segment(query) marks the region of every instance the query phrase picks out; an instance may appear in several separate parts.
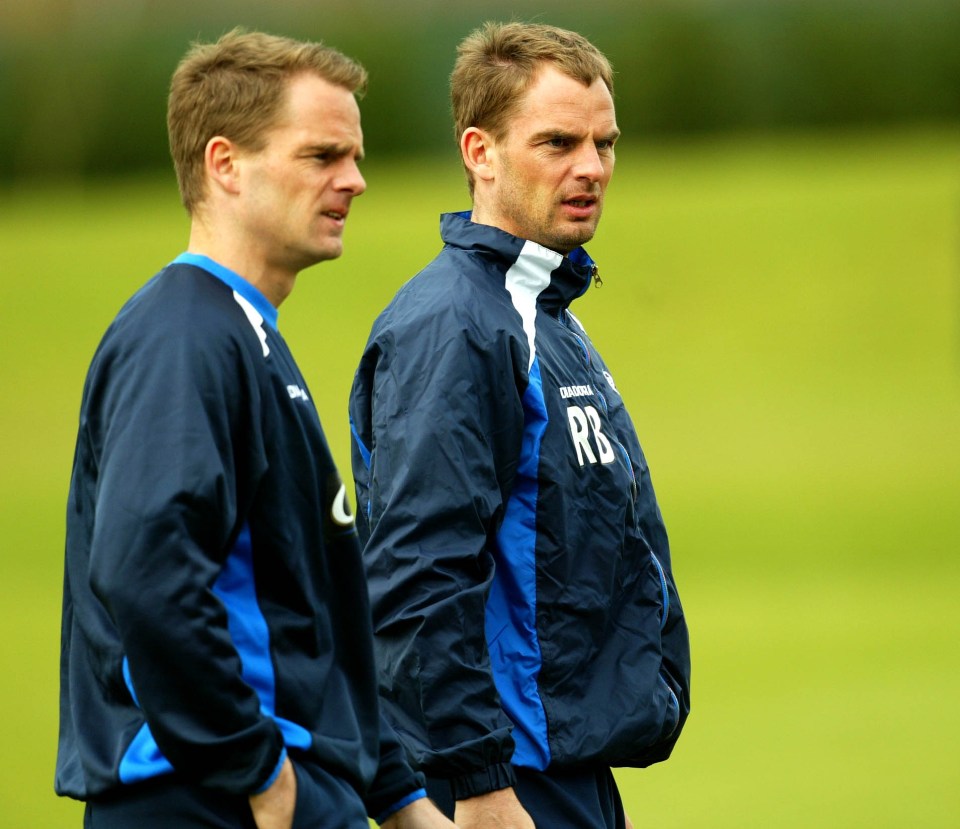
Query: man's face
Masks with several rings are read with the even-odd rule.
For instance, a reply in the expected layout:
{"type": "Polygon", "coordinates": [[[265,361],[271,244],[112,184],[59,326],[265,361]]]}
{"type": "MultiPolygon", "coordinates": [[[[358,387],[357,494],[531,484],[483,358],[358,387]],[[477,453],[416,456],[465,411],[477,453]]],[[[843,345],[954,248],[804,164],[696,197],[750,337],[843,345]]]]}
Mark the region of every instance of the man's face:
{"type": "Polygon", "coordinates": [[[602,211],[604,194],[614,168],[614,143],[619,135],[612,96],[602,80],[598,79],[589,87],[562,73],[547,62],[540,70],[508,126],[506,136],[493,143],[494,178],[481,214],[484,222],[564,254],[589,241],[596,231],[602,211]]]}
{"type": "Polygon", "coordinates": [[[305,73],[294,77],[288,82],[286,106],[277,125],[266,133],[266,147],[256,153],[240,153],[243,172],[240,215],[251,254],[269,268],[296,274],[305,267],[340,256],[343,249],[342,233],[352,200],[367,188],[356,164],[364,154],[359,108],[352,93],[313,74],[305,73]]]}

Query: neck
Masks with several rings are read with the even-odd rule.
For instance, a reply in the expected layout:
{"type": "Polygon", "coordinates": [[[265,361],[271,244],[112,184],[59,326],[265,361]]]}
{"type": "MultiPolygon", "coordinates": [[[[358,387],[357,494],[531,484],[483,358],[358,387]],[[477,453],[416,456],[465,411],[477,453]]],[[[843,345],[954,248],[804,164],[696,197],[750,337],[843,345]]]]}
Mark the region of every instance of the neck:
{"type": "Polygon", "coordinates": [[[285,268],[272,265],[246,238],[230,232],[232,228],[220,226],[212,227],[199,216],[193,216],[188,247],[188,252],[204,255],[235,272],[259,290],[274,307],[278,308],[293,290],[297,274],[285,268]]]}

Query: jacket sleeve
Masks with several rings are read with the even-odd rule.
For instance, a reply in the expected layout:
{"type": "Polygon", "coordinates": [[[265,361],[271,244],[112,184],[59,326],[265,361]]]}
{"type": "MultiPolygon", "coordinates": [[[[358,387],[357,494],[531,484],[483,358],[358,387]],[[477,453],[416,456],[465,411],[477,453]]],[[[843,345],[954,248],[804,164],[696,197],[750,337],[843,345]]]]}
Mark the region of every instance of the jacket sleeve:
{"type": "Polygon", "coordinates": [[[397,811],[416,800],[427,796],[422,774],[413,772],[407,760],[405,753],[392,728],[381,714],[380,723],[380,755],[378,771],[366,800],[367,814],[380,824],[397,811]]]}
{"type": "Polygon", "coordinates": [[[99,463],[89,566],[90,585],[123,643],[125,691],[140,709],[161,753],[185,779],[239,793],[257,791],[270,781],[284,755],[282,736],[272,720],[260,713],[257,693],[242,679],[240,659],[229,635],[227,613],[212,589],[240,529],[246,494],[265,464],[256,416],[258,392],[251,355],[236,339],[211,334],[203,325],[175,325],[169,330],[157,325],[118,337],[95,358],[88,384],[87,418],[80,425],[99,463]]]}
{"type": "Polygon", "coordinates": [[[421,325],[392,328],[372,338],[356,374],[350,406],[354,437],[353,456],[361,537],[370,588],[382,696],[386,712],[417,763],[429,776],[450,778],[458,799],[513,785],[511,724],[502,710],[492,676],[484,629],[486,600],[494,569],[490,546],[499,525],[520,453],[523,417],[509,342],[477,343],[466,326],[434,322],[432,331],[421,325]]]}

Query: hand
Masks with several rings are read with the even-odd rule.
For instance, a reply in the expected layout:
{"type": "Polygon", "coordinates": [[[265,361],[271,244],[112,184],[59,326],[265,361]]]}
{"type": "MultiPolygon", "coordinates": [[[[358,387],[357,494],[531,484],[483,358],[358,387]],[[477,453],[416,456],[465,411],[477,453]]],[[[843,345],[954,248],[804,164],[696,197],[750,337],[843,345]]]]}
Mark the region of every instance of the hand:
{"type": "Polygon", "coordinates": [[[295,810],[297,789],[296,775],[290,759],[286,758],[277,777],[271,786],[263,792],[248,797],[256,826],[260,829],[291,829],[295,810]]]}
{"type": "Polygon", "coordinates": [[[427,798],[421,798],[404,807],[396,812],[380,825],[382,829],[456,829],[455,825],[427,798]]]}
{"type": "Polygon", "coordinates": [[[456,825],[462,829],[536,829],[533,820],[520,803],[513,788],[506,788],[468,799],[457,801],[455,812],[456,825]]]}
{"type": "Polygon", "coordinates": [[[625,822],[625,829],[634,829],[633,825],[628,815],[624,814],[625,822]]]}

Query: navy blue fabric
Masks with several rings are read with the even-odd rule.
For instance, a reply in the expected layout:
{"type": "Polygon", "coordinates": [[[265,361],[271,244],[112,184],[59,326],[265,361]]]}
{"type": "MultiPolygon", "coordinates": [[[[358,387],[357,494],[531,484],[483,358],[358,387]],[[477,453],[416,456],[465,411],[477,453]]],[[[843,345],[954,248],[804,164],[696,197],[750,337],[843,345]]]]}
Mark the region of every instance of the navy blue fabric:
{"type": "Polygon", "coordinates": [[[174,773],[181,782],[245,796],[268,785],[288,748],[348,786],[375,814],[421,787],[379,708],[365,580],[355,526],[308,387],[277,328],[275,310],[252,285],[207,259],[191,257],[171,264],[144,286],[122,309],[100,342],[85,383],[68,505],[61,660],[60,736],[55,786],[59,794],[82,799],[95,798],[174,773]]]}
{"type": "Polygon", "coordinates": [[[294,763],[297,780],[297,800],[292,829],[370,829],[363,802],[349,785],[312,764],[304,765],[294,763]]]}
{"type": "MultiPolygon", "coordinates": [[[[84,829],[222,829],[256,829],[247,796],[228,793],[189,783],[173,776],[127,787],[86,803],[84,829]]],[[[369,825],[362,800],[348,784],[309,764],[294,763],[297,785],[297,797],[292,829],[368,829],[369,825]]]]}
{"type": "Polygon", "coordinates": [[[355,377],[350,404],[360,531],[371,596],[382,698],[407,750],[428,775],[450,779],[459,798],[502,787],[511,767],[537,770],[592,766],[645,766],[669,757],[689,710],[689,648],[686,623],[674,580],[670,548],[643,451],[610,369],[568,307],[588,289],[595,265],[582,249],[566,257],[455,213],[442,217],[443,251],[403,287],[375,322],[355,377]]]}
{"type": "Polygon", "coordinates": [[[115,796],[105,796],[87,801],[84,813],[84,829],[204,829],[256,829],[247,797],[187,783],[175,778],[166,777],[128,787],[115,796]]]}
{"type": "MultiPolygon", "coordinates": [[[[625,829],[624,808],[611,769],[539,772],[521,768],[517,770],[515,792],[520,802],[538,827],[553,829],[625,829]]],[[[453,820],[456,806],[453,786],[449,780],[427,778],[427,787],[430,797],[444,814],[453,820]]]]}

